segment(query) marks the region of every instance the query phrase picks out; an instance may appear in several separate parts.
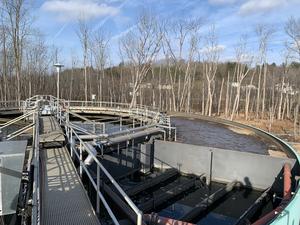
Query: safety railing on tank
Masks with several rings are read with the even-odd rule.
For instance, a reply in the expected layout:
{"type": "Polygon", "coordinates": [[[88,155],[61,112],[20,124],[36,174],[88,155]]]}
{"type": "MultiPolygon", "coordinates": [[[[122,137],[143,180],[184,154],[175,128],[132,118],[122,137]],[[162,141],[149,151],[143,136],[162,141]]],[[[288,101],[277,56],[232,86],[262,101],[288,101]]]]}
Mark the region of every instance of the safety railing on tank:
{"type": "Polygon", "coordinates": [[[2,133],[2,138],[5,140],[10,140],[19,136],[32,129],[35,125],[35,121],[36,120],[32,119],[32,122],[18,129],[15,129],[13,132],[9,133],[9,127],[14,126],[15,126],[22,121],[30,121],[32,117],[36,114],[36,110],[31,110],[24,114],[3,124],[2,125],[0,128],[0,133],[2,133]]]}
{"type": "Polygon", "coordinates": [[[81,177],[84,171],[86,175],[87,175],[91,183],[97,194],[97,200],[96,212],[100,214],[100,203],[102,203],[107,211],[112,220],[114,224],[119,225],[119,222],[116,217],[105,198],[100,188],[100,184],[101,180],[100,181],[101,174],[104,174],[108,180],[118,192],[123,199],[133,211],[136,215],[136,219],[135,224],[140,225],[142,224],[142,212],[138,208],[127,195],[123,189],[119,185],[98,159],[95,154],[86,143],[82,140],[78,134],[73,128],[73,127],[68,125],[68,123],[65,123],[65,128],[68,139],[70,143],[70,153],[72,158],[74,155],[79,162],[79,173],[81,177]],[[94,161],[96,165],[97,170],[96,175],[96,182],[91,173],[86,165],[85,165],[83,157],[83,152],[88,153],[88,157],[91,157],[94,161]],[[76,143],[73,142],[76,141],[76,143]]]}
{"type": "Polygon", "coordinates": [[[53,96],[49,95],[36,95],[29,98],[24,101],[10,101],[0,102],[0,110],[15,109],[19,109],[25,113],[35,108],[36,106],[36,102],[41,101],[48,102],[51,109],[52,113],[61,114],[61,109],[78,109],[103,110],[116,112],[125,113],[145,123],[152,124],[161,123],[159,124],[169,125],[170,119],[165,113],[161,113],[158,108],[138,104],[134,107],[127,103],[123,103],[100,101],[78,101],[59,99],[53,96]]]}
{"type": "Polygon", "coordinates": [[[22,106],[22,100],[21,102],[17,101],[0,101],[0,111],[3,111],[8,109],[13,110],[17,110],[21,108],[22,106]]]}
{"type": "Polygon", "coordinates": [[[136,105],[135,107],[131,107],[131,105],[127,103],[106,102],[102,101],[66,101],[66,103],[70,109],[88,109],[88,108],[96,110],[102,110],[127,113],[131,116],[134,116],[141,120],[146,121],[149,123],[168,123],[169,121],[169,117],[164,114],[160,112],[158,108],[145,106],[143,105],[136,105]]]}
{"type": "MultiPolygon", "coordinates": [[[[12,126],[16,126],[22,121],[26,120],[27,121],[32,121],[27,125],[23,126],[16,130],[11,133],[6,133],[3,138],[5,141],[14,139],[26,132],[32,131],[32,142],[31,149],[32,155],[30,159],[30,168],[27,168],[29,172],[33,167],[32,194],[32,201],[30,204],[32,206],[31,215],[31,224],[36,225],[40,224],[40,194],[40,171],[39,166],[40,168],[39,155],[39,109],[38,100],[35,104],[35,108],[33,108],[29,111],[25,112],[24,114],[5,123],[0,127],[0,132],[4,132],[12,126]]],[[[29,198],[27,202],[29,203],[29,198]]]]}
{"type": "MultiPolygon", "coordinates": [[[[145,126],[145,127],[158,125],[162,128],[171,128],[169,117],[160,112],[148,107],[139,105],[135,108],[130,108],[130,105],[125,103],[99,102],[89,101],[91,102],[77,101],[67,101],[50,96],[42,95],[37,95],[19,103],[20,107],[24,114],[20,117],[15,119],[4,125],[5,127],[17,122],[29,116],[32,116],[32,123],[30,129],[33,128],[33,143],[34,155],[32,163],[34,167],[34,177],[32,207],[32,224],[40,224],[40,203],[39,168],[39,119],[38,115],[41,111],[44,104],[50,107],[51,113],[56,116],[61,125],[65,126],[66,135],[70,143],[70,147],[71,157],[75,156],[80,163],[79,170],[80,176],[85,171],[97,193],[97,206],[96,210],[99,214],[100,201],[105,207],[108,213],[115,224],[119,224],[118,220],[107,202],[100,188],[100,175],[105,175],[108,179],[114,188],[123,199],[126,204],[132,209],[136,216],[135,224],[140,225],[142,224],[142,213],[101,163],[96,156],[94,152],[90,149],[89,145],[80,138],[79,133],[86,130],[71,123],[69,119],[70,113],[70,109],[75,106],[85,107],[103,107],[109,110],[124,112],[131,116],[142,117],[138,119],[141,121],[148,119],[148,123],[140,124],[140,126],[145,126]],[[96,182],[85,164],[83,158],[83,152],[86,152],[95,162],[97,169],[96,182]]],[[[127,132],[132,129],[122,129],[118,132],[127,132]]],[[[105,132],[105,126],[102,132],[105,132]]],[[[29,127],[24,128],[25,131],[29,127]]],[[[165,134],[163,138],[167,138],[165,134]]],[[[18,132],[14,135],[18,134],[21,132],[18,132]]]]}
{"type": "Polygon", "coordinates": [[[32,143],[33,150],[33,158],[31,164],[33,167],[33,180],[32,199],[32,203],[31,224],[34,225],[40,225],[41,219],[41,201],[40,180],[40,170],[39,141],[40,141],[39,134],[39,110],[36,110],[34,116],[33,120],[35,124],[33,128],[33,145],[32,143]]]}

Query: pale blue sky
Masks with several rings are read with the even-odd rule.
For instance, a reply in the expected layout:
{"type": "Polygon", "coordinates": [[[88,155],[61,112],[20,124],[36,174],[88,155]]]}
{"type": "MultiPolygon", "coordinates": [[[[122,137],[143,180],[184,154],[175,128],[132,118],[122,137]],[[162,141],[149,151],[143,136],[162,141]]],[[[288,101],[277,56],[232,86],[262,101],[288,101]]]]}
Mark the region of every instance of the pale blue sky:
{"type": "Polygon", "coordinates": [[[100,28],[106,30],[111,38],[110,46],[112,54],[111,61],[116,64],[119,60],[118,53],[118,43],[117,38],[123,35],[129,29],[136,24],[136,19],[141,11],[146,9],[150,10],[163,19],[170,18],[203,18],[205,22],[201,29],[201,34],[205,34],[208,28],[211,24],[215,24],[220,44],[224,49],[221,57],[223,61],[229,60],[234,57],[234,47],[238,41],[241,35],[246,34],[249,39],[249,47],[252,51],[256,50],[258,45],[254,30],[256,25],[260,23],[272,25],[276,30],[270,42],[270,50],[268,56],[270,62],[281,62],[283,53],[283,43],[286,39],[284,32],[284,24],[288,18],[292,16],[297,17],[300,15],[300,0],[190,0],[37,0],[34,4],[35,26],[37,26],[46,37],[46,43],[49,45],[56,44],[61,50],[61,60],[69,65],[71,52],[76,52],[80,57],[80,43],[76,34],[78,18],[83,15],[87,18],[90,29],[94,31],[100,28]]]}

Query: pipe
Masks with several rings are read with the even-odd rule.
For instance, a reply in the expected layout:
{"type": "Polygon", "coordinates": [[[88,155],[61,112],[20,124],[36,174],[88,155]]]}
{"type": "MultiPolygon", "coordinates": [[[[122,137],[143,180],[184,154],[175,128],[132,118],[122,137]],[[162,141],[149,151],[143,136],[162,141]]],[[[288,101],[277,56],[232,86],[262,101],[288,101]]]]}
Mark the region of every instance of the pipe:
{"type": "Polygon", "coordinates": [[[283,211],[287,203],[291,198],[291,166],[289,163],[285,163],[284,166],[284,184],[283,199],[279,206],[272,211],[265,215],[254,223],[251,225],[264,225],[268,223],[277,215],[283,211]]]}
{"type": "Polygon", "coordinates": [[[203,200],[198,204],[190,211],[181,217],[180,219],[184,221],[192,221],[204,212],[209,207],[218,200],[233,190],[235,186],[239,183],[239,182],[235,180],[232,182],[228,183],[225,187],[221,188],[203,200]]]}
{"type": "Polygon", "coordinates": [[[149,225],[196,225],[194,224],[182,221],[177,220],[170,218],[159,216],[159,215],[155,213],[150,213],[152,214],[144,214],[143,218],[145,222],[149,225]]]}
{"type": "Polygon", "coordinates": [[[84,162],[84,164],[90,166],[93,162],[94,161],[93,157],[94,156],[98,155],[97,154],[97,151],[93,146],[91,143],[86,143],[86,144],[93,155],[93,156],[91,154],[88,155],[84,162]]]}
{"type": "Polygon", "coordinates": [[[259,209],[261,209],[261,208],[266,200],[264,199],[269,198],[269,191],[271,190],[270,186],[269,188],[265,190],[257,200],[244,212],[242,216],[241,215],[234,225],[242,225],[249,224],[245,221],[247,221],[252,218],[259,209]]]}
{"type": "Polygon", "coordinates": [[[283,199],[285,200],[289,200],[291,197],[291,176],[292,178],[291,171],[291,165],[289,163],[285,163],[284,166],[284,188],[283,199]]]}

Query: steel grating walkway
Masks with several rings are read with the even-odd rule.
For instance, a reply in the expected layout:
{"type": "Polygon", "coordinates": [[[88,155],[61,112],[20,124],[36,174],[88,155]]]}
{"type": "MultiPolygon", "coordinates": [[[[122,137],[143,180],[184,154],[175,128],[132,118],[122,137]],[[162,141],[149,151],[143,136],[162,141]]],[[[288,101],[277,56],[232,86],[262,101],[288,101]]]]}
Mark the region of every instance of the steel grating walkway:
{"type": "MultiPolygon", "coordinates": [[[[41,173],[41,225],[80,225],[84,224],[91,225],[98,225],[100,224],[79,177],[66,147],[54,147],[50,148],[42,148],[40,151],[41,173]]],[[[49,135],[40,143],[51,142],[51,137],[53,137],[53,142],[60,140],[62,131],[54,117],[40,117],[46,126],[42,126],[42,134],[53,133],[53,132],[60,135],[49,135]]]]}
{"type": "Polygon", "coordinates": [[[55,118],[56,117],[50,116],[42,116],[44,117],[40,117],[41,121],[41,126],[40,143],[62,142],[64,142],[65,141],[64,134],[59,124],[55,118]]]}
{"type": "Polygon", "coordinates": [[[67,149],[65,147],[61,148],[41,149],[42,175],[42,213],[41,217],[42,221],[41,224],[45,225],[70,224],[74,225],[78,224],[99,224],[98,220],[95,214],[84,188],[68,153],[67,149]]]}

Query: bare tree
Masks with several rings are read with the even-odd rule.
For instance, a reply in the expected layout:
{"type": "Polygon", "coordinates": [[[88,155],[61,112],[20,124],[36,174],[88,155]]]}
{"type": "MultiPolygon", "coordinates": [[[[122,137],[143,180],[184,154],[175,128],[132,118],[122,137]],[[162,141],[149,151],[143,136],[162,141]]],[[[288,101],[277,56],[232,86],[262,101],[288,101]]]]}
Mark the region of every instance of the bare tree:
{"type": "Polygon", "coordinates": [[[213,97],[214,93],[215,83],[215,78],[217,71],[220,54],[221,50],[222,50],[218,44],[217,35],[216,36],[215,26],[212,26],[209,31],[208,35],[205,38],[205,45],[203,50],[204,54],[203,71],[203,73],[206,79],[207,85],[207,95],[205,109],[205,115],[211,116],[212,114],[213,97]]]}
{"type": "Polygon", "coordinates": [[[17,100],[21,100],[21,73],[22,67],[23,47],[25,39],[29,34],[30,30],[30,18],[28,14],[28,9],[25,3],[25,0],[3,0],[2,3],[4,12],[4,16],[7,20],[8,28],[8,32],[11,37],[12,43],[13,52],[14,60],[14,69],[16,77],[16,96],[17,100]]]}
{"type": "Polygon", "coordinates": [[[25,55],[24,60],[24,67],[26,70],[26,80],[28,84],[28,89],[26,93],[23,95],[28,96],[32,96],[36,94],[41,90],[44,89],[40,86],[41,82],[37,82],[39,78],[40,80],[46,74],[50,64],[48,57],[48,49],[44,42],[43,36],[41,34],[37,33],[33,36],[33,37],[24,44],[25,52],[24,50],[25,55]]]}
{"type": "Polygon", "coordinates": [[[191,30],[189,44],[188,57],[184,74],[183,85],[182,91],[179,104],[179,110],[181,110],[185,109],[186,112],[190,112],[192,86],[195,75],[196,65],[195,61],[195,57],[198,46],[199,39],[198,34],[198,25],[196,22],[191,30]]]}
{"type": "Polygon", "coordinates": [[[1,73],[2,77],[1,84],[1,96],[3,101],[9,100],[8,99],[9,95],[8,80],[8,65],[9,53],[8,46],[7,27],[2,20],[1,30],[0,28],[1,34],[1,53],[2,57],[1,64],[2,62],[1,69],[1,73]]]}
{"type": "Polygon", "coordinates": [[[71,97],[73,96],[73,92],[74,78],[74,73],[78,59],[77,61],[77,57],[74,51],[72,51],[71,56],[71,62],[72,66],[71,67],[70,82],[69,97],[70,100],[74,98],[71,97]]]}
{"type": "Polygon", "coordinates": [[[88,97],[88,86],[87,69],[89,44],[89,32],[90,32],[86,21],[84,19],[80,19],[78,22],[79,29],[78,29],[77,33],[79,40],[80,40],[83,53],[83,58],[84,76],[84,86],[85,100],[87,103],[88,97]]]}
{"type": "Polygon", "coordinates": [[[140,16],[137,24],[135,29],[129,32],[121,41],[122,48],[130,66],[131,66],[132,78],[132,97],[130,106],[135,107],[137,103],[137,97],[140,90],[141,83],[142,83],[151,68],[151,65],[156,57],[161,47],[162,33],[161,29],[159,26],[155,17],[149,13],[145,13],[140,16]]]}
{"type": "Polygon", "coordinates": [[[220,90],[219,96],[218,105],[217,115],[219,116],[220,115],[221,107],[223,91],[224,79],[223,77],[222,80],[220,90]]]}
{"type": "Polygon", "coordinates": [[[233,105],[231,116],[232,121],[234,117],[237,112],[238,112],[240,99],[242,82],[249,73],[251,66],[253,57],[249,55],[246,48],[247,42],[247,37],[243,36],[240,41],[240,42],[236,48],[236,59],[235,74],[236,80],[235,84],[236,88],[236,94],[233,105]]]}
{"type": "Polygon", "coordinates": [[[258,119],[258,117],[261,105],[261,114],[262,118],[264,117],[265,107],[266,88],[267,64],[267,53],[269,41],[271,36],[274,32],[273,28],[266,25],[261,25],[261,24],[256,27],[256,32],[259,39],[259,56],[258,61],[257,63],[259,67],[258,70],[258,81],[256,105],[256,116],[258,119]],[[262,80],[262,74],[263,76],[263,81],[262,80]],[[261,92],[261,87],[262,88],[262,94],[261,92]],[[262,85],[261,86],[261,82],[263,82],[262,85]]]}
{"type": "MultiPolygon", "coordinates": [[[[182,20],[174,21],[170,23],[166,23],[166,26],[164,30],[163,47],[164,53],[167,60],[168,68],[168,74],[171,86],[172,100],[173,105],[172,109],[176,111],[180,110],[184,102],[185,95],[182,94],[188,89],[186,85],[190,83],[190,72],[191,60],[195,60],[194,59],[195,52],[199,41],[198,33],[201,23],[201,19],[193,19],[189,20],[182,20]],[[184,63],[183,56],[183,49],[185,45],[189,45],[188,58],[187,64],[184,63]],[[177,91],[174,89],[177,85],[177,91]],[[189,38],[189,43],[186,42],[189,38]],[[183,71],[185,66],[185,72],[183,71]],[[182,78],[184,79],[182,82],[182,78]]],[[[190,93],[187,94],[190,95],[190,93]]]]}
{"type": "Polygon", "coordinates": [[[245,105],[245,120],[248,120],[249,118],[249,112],[250,106],[251,94],[252,90],[256,88],[255,87],[253,84],[253,81],[255,73],[255,70],[253,70],[251,77],[250,82],[246,87],[245,105]]]}
{"type": "Polygon", "coordinates": [[[291,41],[287,42],[287,46],[288,50],[289,50],[295,54],[298,59],[300,59],[300,18],[296,19],[293,17],[291,17],[287,22],[285,26],[285,30],[286,34],[290,37],[291,41]]]}
{"type": "Polygon", "coordinates": [[[99,30],[98,32],[94,33],[91,39],[91,43],[90,46],[92,46],[91,49],[96,67],[97,71],[97,77],[98,89],[97,87],[98,93],[98,98],[101,102],[103,99],[103,83],[105,72],[105,67],[107,63],[108,57],[108,40],[105,35],[103,30],[99,30]]]}

